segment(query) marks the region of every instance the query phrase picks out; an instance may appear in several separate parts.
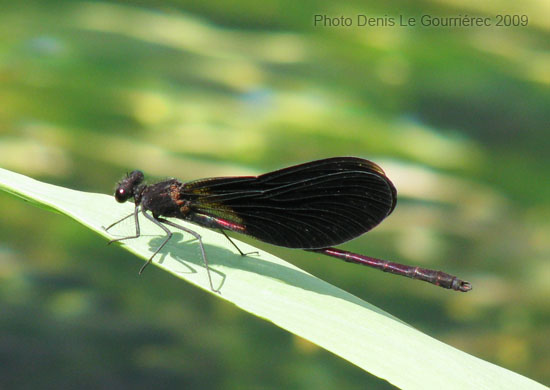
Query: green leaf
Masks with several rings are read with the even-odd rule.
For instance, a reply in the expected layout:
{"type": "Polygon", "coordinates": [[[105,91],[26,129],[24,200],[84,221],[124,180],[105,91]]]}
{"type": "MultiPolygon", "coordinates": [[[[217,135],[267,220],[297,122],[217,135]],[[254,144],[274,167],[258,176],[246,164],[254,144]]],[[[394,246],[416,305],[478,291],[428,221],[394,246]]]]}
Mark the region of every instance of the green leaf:
{"type": "MultiPolygon", "coordinates": [[[[186,234],[177,233],[155,260],[154,264],[178,277],[212,293],[215,297],[229,301],[246,311],[265,319],[328,350],[371,373],[403,389],[439,389],[444,388],[477,389],[541,389],[545,387],[525,377],[472,356],[431,338],[372,305],[307,273],[291,264],[239,241],[235,241],[243,251],[260,253],[241,257],[222,234],[193,225],[188,226],[202,236],[212,272],[214,287],[220,286],[220,294],[211,292],[197,242],[186,234]]],[[[107,233],[101,228],[133,212],[133,204],[117,204],[112,196],[76,191],[40,182],[0,168],[0,188],[42,207],[63,213],[109,239],[133,234],[133,223],[122,223],[107,233]]],[[[142,237],[121,243],[125,248],[143,259],[148,259],[160,242],[164,232],[140,215],[142,237]]],[[[105,247],[105,256],[109,256],[110,249],[105,247]]]]}

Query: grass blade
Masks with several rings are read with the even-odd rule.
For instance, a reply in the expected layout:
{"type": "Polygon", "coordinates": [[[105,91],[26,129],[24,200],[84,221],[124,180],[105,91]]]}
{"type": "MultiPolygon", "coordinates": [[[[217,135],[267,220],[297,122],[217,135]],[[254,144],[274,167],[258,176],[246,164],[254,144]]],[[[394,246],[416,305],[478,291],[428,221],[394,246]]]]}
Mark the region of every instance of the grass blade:
{"type": "MultiPolygon", "coordinates": [[[[439,389],[444,388],[477,389],[544,389],[545,387],[525,377],[467,354],[422,333],[372,305],[299,269],[293,265],[244,243],[236,241],[245,252],[259,251],[258,255],[241,257],[221,234],[193,225],[189,225],[202,236],[211,266],[215,286],[221,285],[221,294],[212,293],[217,297],[232,302],[240,308],[269,321],[326,349],[377,376],[382,378],[403,389],[439,389]]],[[[106,233],[102,228],[133,211],[133,204],[117,204],[112,196],[76,191],[40,182],[0,168],[0,188],[35,204],[67,215],[110,240],[133,232],[113,230],[114,236],[106,233]]],[[[155,260],[155,265],[210,292],[209,283],[196,242],[176,231],[172,240],[155,260]]],[[[161,241],[162,233],[157,226],[142,218],[142,236],[121,245],[146,261],[161,241]]],[[[109,256],[110,249],[105,247],[105,256],[109,256]]]]}

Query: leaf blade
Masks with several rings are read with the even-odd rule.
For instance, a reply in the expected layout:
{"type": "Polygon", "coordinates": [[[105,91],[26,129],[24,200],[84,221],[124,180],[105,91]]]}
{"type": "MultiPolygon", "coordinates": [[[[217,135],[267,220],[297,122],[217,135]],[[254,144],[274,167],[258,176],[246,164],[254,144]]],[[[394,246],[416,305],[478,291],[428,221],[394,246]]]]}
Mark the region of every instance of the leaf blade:
{"type": "MultiPolygon", "coordinates": [[[[222,281],[221,295],[213,294],[249,312],[317,344],[356,365],[404,389],[457,388],[495,389],[541,389],[545,387],[527,378],[467,354],[427,336],[374,306],[303,271],[293,265],[262,251],[259,256],[240,257],[221,234],[193,225],[189,226],[202,235],[214,275],[214,284],[222,281]]],[[[0,168],[0,188],[35,204],[67,215],[107,238],[115,238],[101,228],[134,211],[132,204],[117,204],[111,196],[77,191],[50,185],[0,168]]],[[[195,241],[190,241],[176,233],[176,240],[172,240],[161,253],[157,266],[212,293],[209,287],[208,279],[195,241]]],[[[151,255],[162,232],[148,220],[141,219],[143,237],[123,243],[124,247],[145,260],[151,255]]],[[[259,249],[237,241],[245,252],[253,252],[259,249]]]]}

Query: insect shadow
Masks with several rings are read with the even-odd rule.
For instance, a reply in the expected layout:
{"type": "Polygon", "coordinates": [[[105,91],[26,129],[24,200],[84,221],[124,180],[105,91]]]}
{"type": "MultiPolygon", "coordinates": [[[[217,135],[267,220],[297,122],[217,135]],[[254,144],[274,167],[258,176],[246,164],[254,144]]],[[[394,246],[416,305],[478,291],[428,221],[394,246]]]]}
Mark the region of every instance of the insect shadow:
{"type": "MultiPolygon", "coordinates": [[[[243,253],[226,247],[203,243],[205,251],[208,255],[208,267],[207,271],[221,276],[221,280],[218,286],[213,290],[218,291],[222,289],[226,279],[226,274],[211,267],[213,265],[221,265],[232,268],[257,273],[272,278],[281,280],[289,284],[295,283],[300,273],[286,267],[267,261],[260,259],[258,251],[243,253]],[[285,278],[281,276],[285,274],[284,269],[296,274],[294,278],[285,278]]],[[[173,232],[172,238],[166,244],[157,254],[154,262],[160,264],[164,264],[168,255],[184,266],[189,271],[178,270],[174,272],[178,273],[184,273],[193,274],[198,272],[189,263],[201,267],[205,267],[198,244],[196,239],[192,237],[186,237],[181,233],[173,232]]],[[[148,242],[150,252],[155,252],[164,241],[166,237],[158,236],[153,238],[148,242]]],[[[234,246],[238,248],[235,243],[231,241],[234,246]]]]}
{"type": "MultiPolygon", "coordinates": [[[[291,285],[298,285],[322,293],[326,293],[315,288],[316,279],[312,276],[285,266],[261,259],[258,252],[250,252],[243,255],[229,247],[203,243],[205,251],[208,255],[209,266],[207,271],[219,275],[222,279],[214,290],[220,290],[224,285],[226,278],[226,274],[211,267],[218,265],[259,274],[273,279],[277,279],[291,285]]],[[[155,258],[154,263],[163,264],[169,255],[188,270],[179,270],[175,272],[192,274],[198,271],[192,266],[205,267],[196,239],[178,232],[173,232],[173,236],[158,253],[155,258]]],[[[164,235],[151,238],[148,243],[150,252],[155,252],[165,239],[164,235]]]]}
{"type": "MultiPolygon", "coordinates": [[[[173,232],[172,238],[165,245],[157,254],[154,263],[163,264],[168,256],[169,256],[185,267],[189,271],[175,270],[176,273],[187,274],[194,274],[198,271],[188,264],[191,263],[198,266],[205,266],[201,256],[199,247],[196,244],[197,240],[192,237],[185,239],[183,233],[173,232]],[[186,249],[191,247],[192,251],[186,249]],[[190,253],[197,251],[199,253],[190,253]]],[[[158,236],[151,239],[148,244],[150,252],[155,252],[160,245],[165,241],[165,237],[158,236]]],[[[215,290],[219,291],[225,283],[226,275],[218,270],[208,267],[207,271],[221,276],[221,280],[218,286],[215,290]]],[[[210,251],[215,252],[216,247],[211,245],[205,244],[205,249],[209,246],[209,264],[220,264],[216,261],[214,256],[210,256],[210,251]]]]}

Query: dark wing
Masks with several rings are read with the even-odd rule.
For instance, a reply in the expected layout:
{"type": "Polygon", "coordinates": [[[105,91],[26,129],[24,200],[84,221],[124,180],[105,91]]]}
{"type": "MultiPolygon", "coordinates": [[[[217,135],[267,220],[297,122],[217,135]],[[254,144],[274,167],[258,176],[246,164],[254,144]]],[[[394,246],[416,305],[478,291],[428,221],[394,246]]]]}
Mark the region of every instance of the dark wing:
{"type": "Polygon", "coordinates": [[[199,180],[183,184],[181,196],[191,201],[191,209],[195,212],[221,219],[245,228],[238,230],[259,239],[275,245],[293,248],[312,249],[337,245],[361,235],[373,228],[392,212],[396,203],[396,190],[379,166],[367,160],[351,157],[336,157],[307,163],[286,168],[254,177],[225,177],[199,180]]]}

